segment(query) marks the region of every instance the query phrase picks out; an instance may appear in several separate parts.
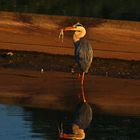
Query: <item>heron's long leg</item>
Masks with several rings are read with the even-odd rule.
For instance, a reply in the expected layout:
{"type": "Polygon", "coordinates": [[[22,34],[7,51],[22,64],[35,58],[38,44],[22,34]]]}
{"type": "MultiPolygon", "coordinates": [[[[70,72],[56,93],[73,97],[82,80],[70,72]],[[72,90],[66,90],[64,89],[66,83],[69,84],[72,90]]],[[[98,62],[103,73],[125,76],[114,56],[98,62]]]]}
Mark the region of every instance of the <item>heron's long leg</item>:
{"type": "Polygon", "coordinates": [[[85,71],[84,73],[83,71],[82,76],[81,82],[82,86],[84,85],[84,81],[85,71]]]}
{"type": "Polygon", "coordinates": [[[81,86],[82,90],[82,97],[84,102],[86,102],[84,90],[84,85],[81,86]]]}

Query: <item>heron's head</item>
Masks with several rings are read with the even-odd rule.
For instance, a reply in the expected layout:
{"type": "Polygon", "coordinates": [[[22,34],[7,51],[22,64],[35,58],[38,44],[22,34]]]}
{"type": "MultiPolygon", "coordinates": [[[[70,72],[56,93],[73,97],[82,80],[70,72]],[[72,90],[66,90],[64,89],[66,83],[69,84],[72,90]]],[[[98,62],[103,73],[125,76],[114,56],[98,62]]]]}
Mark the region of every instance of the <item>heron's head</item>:
{"type": "Polygon", "coordinates": [[[64,28],[64,31],[75,31],[73,37],[74,41],[78,41],[78,40],[86,35],[86,30],[83,25],[78,22],[79,23],[74,24],[73,26],[64,28]]]}

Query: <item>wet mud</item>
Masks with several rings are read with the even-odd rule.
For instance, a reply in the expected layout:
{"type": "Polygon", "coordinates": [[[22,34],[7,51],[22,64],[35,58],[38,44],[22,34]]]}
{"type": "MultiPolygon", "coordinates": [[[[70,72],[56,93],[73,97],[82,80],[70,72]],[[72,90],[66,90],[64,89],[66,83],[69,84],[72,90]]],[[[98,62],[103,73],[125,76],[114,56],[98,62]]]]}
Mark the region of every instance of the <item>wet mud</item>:
{"type": "MultiPolygon", "coordinates": [[[[74,67],[75,63],[74,56],[64,55],[58,55],[43,53],[36,52],[20,51],[0,50],[0,67],[6,68],[10,68],[27,70],[31,70],[40,71],[40,70],[47,71],[52,71],[71,72],[75,73],[79,72],[79,71],[78,67],[74,67]],[[12,55],[8,54],[8,52],[12,52],[13,53],[12,55]]],[[[96,75],[103,76],[120,78],[131,79],[135,79],[139,80],[140,78],[140,72],[139,74],[140,68],[140,61],[136,61],[132,60],[132,61],[118,59],[100,58],[94,57],[93,60],[89,73],[92,75],[96,75]]]]}

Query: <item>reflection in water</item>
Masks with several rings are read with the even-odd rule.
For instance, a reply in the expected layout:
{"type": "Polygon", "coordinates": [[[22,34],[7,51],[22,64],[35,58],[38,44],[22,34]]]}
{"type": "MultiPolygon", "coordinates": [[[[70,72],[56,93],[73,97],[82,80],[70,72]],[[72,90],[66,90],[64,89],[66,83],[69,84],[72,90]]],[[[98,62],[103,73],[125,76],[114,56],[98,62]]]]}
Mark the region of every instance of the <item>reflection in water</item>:
{"type": "MultiPolygon", "coordinates": [[[[39,140],[57,140],[57,125],[60,120],[64,120],[65,125],[69,125],[70,121],[69,123],[70,118],[67,117],[70,116],[70,113],[66,112],[55,111],[42,109],[35,109],[25,108],[7,105],[0,105],[0,139],[3,140],[34,140],[32,139],[39,140]]],[[[140,133],[139,135],[140,129],[140,117],[123,117],[115,116],[99,115],[93,117],[93,121],[89,128],[87,130],[87,135],[86,140],[139,140],[140,138],[140,133]]]]}
{"type": "Polygon", "coordinates": [[[56,140],[58,135],[57,125],[58,125],[60,119],[61,121],[62,112],[49,110],[41,109],[34,109],[24,108],[24,113],[26,114],[30,113],[32,115],[29,118],[25,117],[24,118],[24,119],[27,123],[28,121],[31,122],[32,132],[35,135],[32,135],[32,137],[36,137],[36,134],[41,134],[41,137],[46,139],[49,140],[56,140]]]}

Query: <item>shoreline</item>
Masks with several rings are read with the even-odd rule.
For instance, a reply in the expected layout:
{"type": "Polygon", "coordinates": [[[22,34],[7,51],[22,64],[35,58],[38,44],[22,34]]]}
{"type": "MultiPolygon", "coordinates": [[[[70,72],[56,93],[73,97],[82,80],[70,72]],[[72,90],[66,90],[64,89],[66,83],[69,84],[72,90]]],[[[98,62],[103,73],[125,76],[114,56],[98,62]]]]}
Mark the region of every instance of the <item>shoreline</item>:
{"type": "MultiPolygon", "coordinates": [[[[66,72],[71,73],[73,70],[73,73],[77,73],[79,71],[78,67],[72,67],[75,65],[75,61],[73,56],[67,55],[51,54],[35,52],[7,50],[1,50],[0,48],[0,68],[11,68],[25,70],[32,70],[39,71],[42,69],[45,71],[51,71],[66,72]],[[8,54],[11,53],[12,55],[8,54]]],[[[107,58],[98,58],[94,57],[93,60],[93,61],[89,70],[89,74],[93,75],[118,78],[127,79],[131,79],[140,80],[140,72],[139,74],[140,68],[140,61],[115,59],[107,58]]]]}
{"type": "Polygon", "coordinates": [[[75,24],[78,21],[82,23],[87,29],[87,34],[86,38],[91,42],[94,52],[94,57],[107,58],[113,58],[128,60],[140,60],[140,50],[139,46],[140,42],[140,22],[124,21],[120,21],[103,19],[99,19],[79,17],[74,17],[54,16],[34,14],[20,13],[4,12],[0,12],[1,19],[0,30],[0,49],[4,49],[15,50],[43,52],[52,54],[69,55],[73,56],[73,48],[72,33],[65,33],[64,41],[63,43],[58,39],[59,33],[61,28],[75,24]]]}

